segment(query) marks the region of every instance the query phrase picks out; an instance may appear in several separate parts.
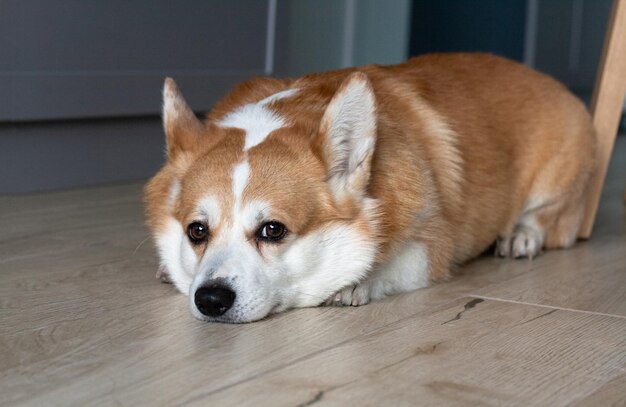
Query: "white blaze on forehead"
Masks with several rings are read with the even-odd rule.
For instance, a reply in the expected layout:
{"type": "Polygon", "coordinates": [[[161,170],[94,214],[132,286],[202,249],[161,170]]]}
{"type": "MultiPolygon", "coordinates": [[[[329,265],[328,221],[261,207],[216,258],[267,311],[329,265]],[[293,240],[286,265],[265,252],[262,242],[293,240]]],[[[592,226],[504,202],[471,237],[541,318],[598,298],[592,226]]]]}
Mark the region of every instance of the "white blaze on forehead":
{"type": "MultiPolygon", "coordinates": [[[[232,188],[234,200],[232,234],[239,236],[243,229],[249,227],[257,217],[261,216],[259,212],[253,214],[254,210],[242,207],[242,200],[243,192],[248,184],[251,173],[250,167],[247,157],[248,150],[262,143],[270,133],[287,125],[287,121],[270,109],[268,105],[278,100],[289,97],[297,93],[299,89],[287,89],[265,98],[258,102],[244,105],[229,113],[219,121],[218,126],[236,128],[245,131],[245,140],[243,149],[244,155],[243,159],[232,168],[232,188]]],[[[260,211],[256,203],[253,207],[260,211]]]]}
{"type": "Polygon", "coordinates": [[[225,116],[218,124],[223,127],[232,127],[241,129],[245,131],[246,137],[243,151],[245,152],[257,145],[263,142],[270,133],[285,126],[286,121],[266,107],[266,105],[277,100],[290,96],[296,93],[298,89],[289,89],[270,96],[257,103],[249,104],[243,106],[225,116]]]}
{"type": "Polygon", "coordinates": [[[233,192],[235,208],[238,211],[241,205],[241,201],[244,189],[247,186],[250,174],[250,167],[248,161],[243,161],[235,166],[232,173],[233,183],[233,192]]]}

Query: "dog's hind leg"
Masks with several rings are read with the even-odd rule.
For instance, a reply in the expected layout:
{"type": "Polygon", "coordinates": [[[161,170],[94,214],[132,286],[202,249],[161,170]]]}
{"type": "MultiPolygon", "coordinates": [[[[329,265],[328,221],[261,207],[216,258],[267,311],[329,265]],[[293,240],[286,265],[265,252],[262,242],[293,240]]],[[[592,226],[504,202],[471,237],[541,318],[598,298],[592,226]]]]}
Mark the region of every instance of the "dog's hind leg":
{"type": "Polygon", "coordinates": [[[524,257],[532,258],[538,255],[544,247],[548,249],[571,247],[575,243],[582,219],[584,208],[581,193],[572,190],[571,193],[560,197],[541,200],[531,200],[526,206],[510,234],[502,234],[496,243],[496,252],[497,256],[517,258],[524,257]]]}
{"type": "Polygon", "coordinates": [[[546,222],[550,222],[550,217],[554,217],[554,213],[558,208],[558,204],[549,200],[544,200],[534,199],[527,203],[510,231],[502,233],[499,237],[496,243],[496,255],[503,257],[510,257],[514,258],[527,257],[532,259],[540,253],[544,243],[546,232],[546,222]]]}
{"type": "MultiPolygon", "coordinates": [[[[556,218],[546,230],[546,234],[545,238],[544,247],[550,249],[569,248],[576,242],[583,218],[585,208],[583,202],[582,196],[578,199],[574,199],[566,204],[556,218]]],[[[539,219],[543,222],[547,222],[549,220],[539,219]]]]}
{"type": "Polygon", "coordinates": [[[540,253],[542,248],[568,248],[575,243],[581,225],[585,202],[584,198],[595,163],[594,157],[595,141],[590,123],[583,117],[579,123],[573,122],[564,127],[570,130],[558,142],[558,149],[547,149],[555,153],[541,161],[537,169],[520,174],[522,188],[527,185],[527,198],[518,216],[500,235],[496,243],[496,254],[505,257],[533,257],[540,253]]]}

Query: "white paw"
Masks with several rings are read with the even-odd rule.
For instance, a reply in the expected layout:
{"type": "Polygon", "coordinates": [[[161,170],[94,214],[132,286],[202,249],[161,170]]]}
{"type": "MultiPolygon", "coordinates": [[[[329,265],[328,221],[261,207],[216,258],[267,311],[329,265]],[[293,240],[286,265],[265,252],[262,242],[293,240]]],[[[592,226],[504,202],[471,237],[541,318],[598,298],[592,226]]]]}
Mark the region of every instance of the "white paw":
{"type": "Polygon", "coordinates": [[[165,270],[165,268],[160,266],[157,271],[155,277],[163,283],[166,283],[171,284],[172,282],[169,276],[165,270]]]}
{"type": "Polygon", "coordinates": [[[541,232],[531,227],[523,225],[518,225],[515,230],[512,236],[498,238],[496,245],[496,256],[517,258],[526,257],[531,259],[540,253],[543,245],[543,236],[541,232]]]}
{"type": "Polygon", "coordinates": [[[325,305],[330,306],[357,306],[364,305],[370,302],[370,287],[367,281],[353,286],[347,287],[337,292],[326,300],[325,305]]]}

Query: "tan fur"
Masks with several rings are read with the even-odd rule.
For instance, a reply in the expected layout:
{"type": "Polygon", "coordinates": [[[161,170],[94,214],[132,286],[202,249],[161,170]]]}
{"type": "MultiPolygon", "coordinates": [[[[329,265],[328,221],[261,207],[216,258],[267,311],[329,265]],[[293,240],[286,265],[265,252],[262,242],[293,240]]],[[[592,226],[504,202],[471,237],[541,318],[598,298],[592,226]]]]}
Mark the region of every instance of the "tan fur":
{"type": "Polygon", "coordinates": [[[295,96],[270,102],[268,107],[288,121],[289,125],[270,134],[264,142],[246,153],[254,176],[244,192],[244,198],[263,196],[272,202],[296,236],[304,236],[329,222],[358,221],[364,234],[378,241],[377,263],[385,263],[409,241],[421,242],[427,247],[430,265],[429,274],[433,281],[449,277],[450,268],[480,254],[498,238],[511,236],[523,213],[546,230],[546,248],[566,247],[574,243],[583,210],[581,198],[594,167],[595,138],[589,116],[581,102],[552,78],[505,59],[483,54],[437,54],[412,59],[400,65],[384,67],[374,65],[306,76],[292,81],[258,78],[238,86],[209,112],[201,129],[194,125],[170,131],[185,133],[184,140],[194,140],[184,148],[176,147],[176,153],[146,187],[148,225],[158,234],[163,216],[175,216],[183,225],[193,221],[196,202],[208,192],[223,196],[223,212],[230,217],[231,168],[242,159],[243,134],[216,126],[220,118],[245,104],[257,102],[286,88],[299,89],[295,96]],[[320,124],[327,106],[346,78],[356,70],[365,74],[375,92],[377,107],[377,138],[366,195],[378,201],[374,214],[364,214],[358,203],[349,200],[336,202],[325,187],[326,167],[319,143],[325,132],[320,124]],[[186,194],[172,208],[167,205],[170,186],[176,178],[186,194]]]}

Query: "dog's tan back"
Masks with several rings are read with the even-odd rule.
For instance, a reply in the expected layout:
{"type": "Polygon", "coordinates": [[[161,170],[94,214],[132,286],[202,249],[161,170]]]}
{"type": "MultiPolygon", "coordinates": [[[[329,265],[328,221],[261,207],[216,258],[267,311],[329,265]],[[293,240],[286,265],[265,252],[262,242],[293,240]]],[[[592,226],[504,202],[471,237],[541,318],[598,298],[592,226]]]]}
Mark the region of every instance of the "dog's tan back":
{"type": "MultiPolygon", "coordinates": [[[[514,62],[488,55],[474,54],[443,54],[416,58],[393,69],[393,80],[411,84],[411,97],[431,107],[452,132],[460,158],[458,167],[452,168],[437,163],[450,161],[451,149],[441,145],[442,132],[416,132],[417,144],[423,146],[433,163],[434,178],[440,182],[442,216],[450,225],[449,238],[453,241],[455,261],[464,261],[479,254],[493,242],[495,236],[500,237],[498,251],[503,256],[535,256],[544,244],[549,248],[572,246],[576,238],[584,209],[583,194],[595,164],[595,137],[590,117],[582,103],[555,80],[514,62]],[[445,186],[458,179],[461,192],[445,186]]],[[[428,114],[422,114],[423,120],[427,120],[428,114]]]]}

